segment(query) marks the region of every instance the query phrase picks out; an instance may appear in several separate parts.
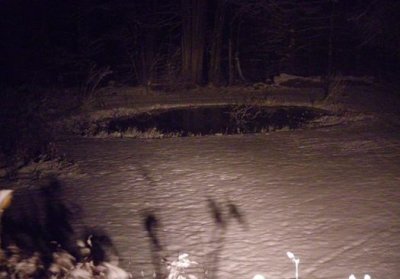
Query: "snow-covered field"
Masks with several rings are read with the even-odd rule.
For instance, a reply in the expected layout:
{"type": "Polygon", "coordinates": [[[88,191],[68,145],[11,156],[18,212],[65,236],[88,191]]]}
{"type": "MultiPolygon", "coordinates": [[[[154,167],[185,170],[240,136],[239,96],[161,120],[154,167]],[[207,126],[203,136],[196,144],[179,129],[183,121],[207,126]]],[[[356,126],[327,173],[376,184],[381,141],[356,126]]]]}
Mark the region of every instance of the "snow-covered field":
{"type": "Polygon", "coordinates": [[[166,272],[159,263],[160,258],[177,259],[179,253],[188,253],[191,260],[198,262],[197,274],[209,278],[251,279],[257,273],[272,279],[294,278],[294,266],[285,253],[290,251],[300,258],[300,278],[348,278],[352,272],[360,279],[366,272],[374,278],[393,279],[400,276],[400,138],[395,128],[362,122],[318,129],[279,132],[261,135],[214,136],[147,140],[143,139],[75,139],[63,144],[68,157],[75,159],[87,176],[66,178],[68,198],[83,207],[83,217],[75,221],[77,229],[87,225],[98,225],[110,233],[123,259],[121,266],[132,273],[135,278],[152,278],[155,270],[166,272]],[[158,220],[154,237],[160,242],[161,250],[152,244],[144,225],[146,215],[158,220]]]}

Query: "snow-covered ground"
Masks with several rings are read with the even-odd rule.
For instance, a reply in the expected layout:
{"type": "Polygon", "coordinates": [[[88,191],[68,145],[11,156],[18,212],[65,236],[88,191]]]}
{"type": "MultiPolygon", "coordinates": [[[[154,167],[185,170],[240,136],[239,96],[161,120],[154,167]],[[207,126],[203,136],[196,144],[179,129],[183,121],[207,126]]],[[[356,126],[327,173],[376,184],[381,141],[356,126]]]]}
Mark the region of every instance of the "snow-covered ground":
{"type": "Polygon", "coordinates": [[[135,278],[152,278],[161,257],[173,260],[181,253],[189,253],[190,259],[199,263],[198,274],[207,274],[207,278],[236,279],[252,278],[258,273],[272,279],[294,278],[294,266],[285,253],[290,251],[300,258],[300,278],[348,278],[352,272],[360,279],[365,272],[378,279],[394,279],[400,276],[400,137],[394,128],[372,124],[366,121],[318,129],[279,132],[262,135],[215,136],[161,139],[74,139],[63,144],[69,158],[75,159],[86,176],[66,178],[68,199],[82,206],[83,216],[75,224],[78,229],[86,225],[98,225],[110,233],[123,259],[121,266],[132,273],[135,278]],[[156,250],[145,229],[144,220],[148,216],[155,217],[158,225],[156,235],[162,250],[156,250]]]}

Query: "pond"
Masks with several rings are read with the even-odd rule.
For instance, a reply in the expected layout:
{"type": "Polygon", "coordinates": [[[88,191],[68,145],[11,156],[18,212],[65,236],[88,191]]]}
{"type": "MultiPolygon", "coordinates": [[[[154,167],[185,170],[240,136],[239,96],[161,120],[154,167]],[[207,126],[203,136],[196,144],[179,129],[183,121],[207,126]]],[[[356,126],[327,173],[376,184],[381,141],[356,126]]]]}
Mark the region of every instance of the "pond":
{"type": "Polygon", "coordinates": [[[130,116],[117,117],[103,120],[96,123],[96,128],[91,130],[93,135],[97,135],[102,133],[111,134],[118,133],[122,134],[135,132],[144,133],[155,130],[159,133],[165,135],[173,135],[183,136],[217,134],[258,133],[278,130],[286,128],[292,130],[299,128],[308,122],[327,113],[325,111],[313,108],[289,106],[269,107],[265,106],[243,105],[220,105],[218,106],[173,108],[167,109],[159,109],[130,116]]]}

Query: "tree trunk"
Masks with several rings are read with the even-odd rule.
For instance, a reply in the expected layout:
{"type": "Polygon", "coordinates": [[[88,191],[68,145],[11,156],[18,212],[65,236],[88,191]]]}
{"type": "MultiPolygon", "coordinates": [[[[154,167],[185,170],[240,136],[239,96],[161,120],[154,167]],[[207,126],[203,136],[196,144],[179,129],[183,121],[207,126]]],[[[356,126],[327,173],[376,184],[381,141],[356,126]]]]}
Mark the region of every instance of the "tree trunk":
{"type": "Polygon", "coordinates": [[[325,96],[323,97],[327,98],[330,93],[331,89],[332,78],[333,72],[333,64],[332,66],[333,60],[333,46],[334,26],[335,6],[335,1],[332,0],[331,5],[331,12],[329,26],[328,50],[328,54],[327,71],[326,75],[325,96]]]}
{"type": "Polygon", "coordinates": [[[229,71],[228,84],[229,86],[233,85],[234,79],[234,69],[233,52],[232,37],[229,38],[228,47],[228,55],[229,71]]]}
{"type": "Polygon", "coordinates": [[[146,86],[150,84],[151,83],[152,75],[152,66],[154,62],[154,34],[153,30],[149,28],[145,28],[144,31],[144,38],[142,48],[142,84],[146,85],[146,86]]]}
{"type": "Polygon", "coordinates": [[[242,82],[245,82],[246,80],[243,74],[241,67],[239,56],[240,31],[241,29],[241,22],[238,23],[236,39],[235,54],[234,61],[235,59],[235,64],[238,75],[242,82]]]}
{"type": "Polygon", "coordinates": [[[223,35],[223,31],[225,19],[225,11],[224,0],[214,0],[218,2],[217,3],[214,19],[214,29],[211,40],[212,43],[211,48],[210,62],[209,75],[209,81],[214,84],[218,85],[220,83],[221,75],[221,58],[223,35]]]}
{"type": "MultiPolygon", "coordinates": [[[[155,39],[157,36],[157,29],[152,25],[153,21],[150,19],[143,24],[142,30],[143,34],[142,43],[142,79],[141,81],[143,85],[148,86],[151,84],[153,76],[153,71],[156,53],[156,44],[155,39]]],[[[151,13],[156,9],[157,5],[157,0],[148,0],[146,3],[146,9],[147,13],[151,13]]]]}
{"type": "Polygon", "coordinates": [[[181,0],[182,10],[182,76],[185,82],[192,85],[203,83],[204,52],[205,44],[206,4],[206,0],[181,0]]]}

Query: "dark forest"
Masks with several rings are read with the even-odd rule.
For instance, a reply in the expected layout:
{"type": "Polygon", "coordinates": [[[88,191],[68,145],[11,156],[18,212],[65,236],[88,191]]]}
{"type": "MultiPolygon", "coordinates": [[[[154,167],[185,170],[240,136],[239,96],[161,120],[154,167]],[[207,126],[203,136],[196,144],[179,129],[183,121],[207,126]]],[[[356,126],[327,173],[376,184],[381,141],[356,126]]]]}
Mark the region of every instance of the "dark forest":
{"type": "Polygon", "coordinates": [[[96,1],[2,0],[0,6],[0,25],[2,37],[0,45],[1,82],[7,85],[24,85],[71,87],[108,82],[133,85],[158,85],[165,86],[214,84],[224,86],[252,82],[263,82],[282,72],[306,76],[340,74],[349,75],[370,75],[383,79],[394,79],[399,72],[400,46],[399,24],[400,2],[387,0],[383,1],[279,0],[151,0],[147,1],[135,0],[96,1]]]}

